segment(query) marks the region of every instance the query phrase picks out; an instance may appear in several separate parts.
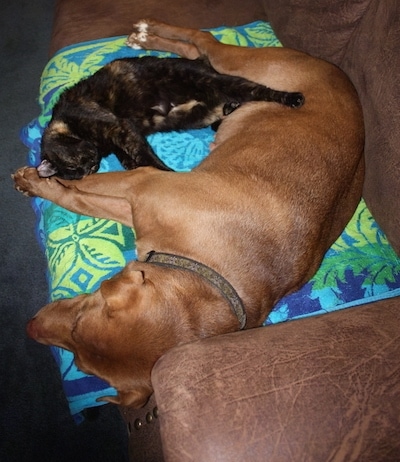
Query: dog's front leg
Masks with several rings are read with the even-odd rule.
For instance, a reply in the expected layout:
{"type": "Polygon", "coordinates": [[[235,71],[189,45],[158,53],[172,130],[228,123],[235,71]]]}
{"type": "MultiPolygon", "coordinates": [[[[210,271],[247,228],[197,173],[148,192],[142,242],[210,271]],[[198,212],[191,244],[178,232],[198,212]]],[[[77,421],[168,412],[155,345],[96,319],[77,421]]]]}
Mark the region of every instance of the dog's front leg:
{"type": "Polygon", "coordinates": [[[61,180],[56,177],[46,178],[40,178],[36,168],[23,167],[16,172],[12,177],[15,183],[15,188],[19,191],[28,196],[37,196],[52,201],[58,205],[78,214],[117,221],[127,226],[133,227],[132,210],[130,204],[124,197],[112,196],[113,190],[107,189],[106,184],[98,183],[103,193],[97,193],[80,190],[77,186],[80,181],[83,187],[86,181],[82,180],[76,181],[61,180]]]}

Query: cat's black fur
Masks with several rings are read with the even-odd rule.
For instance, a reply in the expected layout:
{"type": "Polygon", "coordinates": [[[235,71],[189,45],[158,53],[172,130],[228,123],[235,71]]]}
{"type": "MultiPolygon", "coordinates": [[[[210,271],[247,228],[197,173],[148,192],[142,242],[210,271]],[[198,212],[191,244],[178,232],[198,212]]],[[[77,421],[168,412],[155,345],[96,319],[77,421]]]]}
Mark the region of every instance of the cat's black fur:
{"type": "Polygon", "coordinates": [[[97,171],[102,157],[114,152],[124,167],[128,169],[149,165],[164,169],[169,169],[154,153],[144,136],[155,132],[204,127],[218,122],[244,102],[253,101],[272,101],[291,107],[300,107],[304,101],[303,94],[276,91],[241,78],[219,74],[204,60],[190,60],[182,58],[171,58],[141,57],[115,60],[102,68],[89,78],[82,80],[62,93],[53,110],[52,118],[42,137],[41,153],[42,163],[38,168],[39,176],[46,177],[56,174],[63,179],[77,179],[97,171]]]}

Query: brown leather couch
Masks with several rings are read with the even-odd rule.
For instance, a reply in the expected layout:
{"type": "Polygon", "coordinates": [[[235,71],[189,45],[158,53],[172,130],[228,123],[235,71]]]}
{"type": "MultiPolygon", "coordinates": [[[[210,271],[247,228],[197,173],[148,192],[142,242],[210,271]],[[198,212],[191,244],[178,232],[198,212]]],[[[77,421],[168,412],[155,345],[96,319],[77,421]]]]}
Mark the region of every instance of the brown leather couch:
{"type": "MultiPolygon", "coordinates": [[[[155,394],[142,410],[121,409],[129,430],[132,461],[254,461],[289,462],[364,461],[383,462],[400,461],[400,298],[384,301],[325,315],[213,338],[175,348],[159,360],[152,373],[155,394]]],[[[397,0],[215,0],[175,0],[167,2],[152,0],[57,0],[50,55],[63,46],[87,40],[129,33],[132,22],[143,17],[151,16],[174,24],[195,27],[244,24],[259,19],[269,20],[283,45],[299,49],[336,63],[347,72],[359,92],[364,111],[366,131],[366,171],[364,197],[375,218],[396,251],[400,253],[400,6],[397,0]]]]}

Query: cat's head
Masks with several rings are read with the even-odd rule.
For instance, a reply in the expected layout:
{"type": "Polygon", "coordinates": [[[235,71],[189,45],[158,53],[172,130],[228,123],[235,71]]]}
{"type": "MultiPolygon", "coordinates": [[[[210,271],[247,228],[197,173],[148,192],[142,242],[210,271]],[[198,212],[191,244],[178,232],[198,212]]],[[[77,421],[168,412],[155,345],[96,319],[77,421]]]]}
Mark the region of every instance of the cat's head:
{"type": "Polygon", "coordinates": [[[50,123],[48,127],[44,131],[41,143],[41,163],[37,168],[40,177],[49,177],[55,175],[64,179],[80,179],[90,174],[95,172],[99,169],[101,157],[97,147],[92,143],[80,138],[72,132],[66,123],[59,121],[55,121],[50,123]]]}

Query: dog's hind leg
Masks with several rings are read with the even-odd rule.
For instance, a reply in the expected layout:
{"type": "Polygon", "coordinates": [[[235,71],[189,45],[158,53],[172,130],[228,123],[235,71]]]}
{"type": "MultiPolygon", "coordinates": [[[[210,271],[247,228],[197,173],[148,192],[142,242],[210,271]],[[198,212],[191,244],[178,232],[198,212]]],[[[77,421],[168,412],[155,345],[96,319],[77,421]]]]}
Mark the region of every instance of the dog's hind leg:
{"type": "Polygon", "coordinates": [[[128,37],[127,46],[173,52],[187,58],[192,59],[206,56],[213,68],[219,73],[242,77],[278,90],[293,91],[297,92],[301,90],[298,86],[299,74],[306,80],[309,73],[309,66],[313,66],[313,58],[291,49],[282,47],[268,47],[258,48],[244,47],[224,44],[215,39],[211,33],[193,29],[172,26],[152,19],[144,19],[134,25],[134,32],[128,37]]]}
{"type": "MultiPolygon", "coordinates": [[[[156,50],[172,52],[189,59],[195,59],[206,55],[212,66],[216,69],[215,65],[212,61],[214,56],[218,57],[226,46],[239,49],[242,48],[248,50],[248,48],[225,45],[219,42],[209,33],[198,30],[174,26],[152,19],[143,19],[133,25],[133,31],[126,41],[127,45],[133,48],[155,49],[156,50]]],[[[229,62],[232,56],[229,57],[229,62]]]]}
{"type": "Polygon", "coordinates": [[[225,59],[227,47],[229,47],[228,56],[238,54],[239,62],[243,62],[242,53],[249,53],[251,49],[243,47],[225,45],[217,41],[210,33],[177,27],[151,20],[144,20],[134,25],[134,31],[127,40],[128,46],[174,52],[185,58],[194,59],[200,57],[206,57],[208,61],[217,72],[221,73],[218,78],[225,92],[232,95],[234,104],[236,99],[239,103],[251,101],[261,101],[276,102],[290,107],[297,108],[302,106],[304,102],[303,93],[274,90],[264,84],[255,86],[255,81],[252,77],[243,75],[243,71],[235,72],[231,62],[236,60],[231,57],[225,59]],[[248,82],[233,79],[238,76],[247,78],[248,82]]]}
{"type": "MultiPolygon", "coordinates": [[[[190,59],[198,59],[201,55],[199,51],[195,45],[191,44],[189,40],[186,40],[182,37],[173,33],[175,28],[163,23],[155,21],[151,19],[145,19],[133,25],[134,30],[127,39],[126,44],[130,47],[136,49],[151,49],[163,51],[168,51],[190,59]],[[171,30],[171,33],[167,33],[171,30]]],[[[180,30],[181,28],[176,28],[180,30]]],[[[184,31],[187,29],[182,29],[184,31]]]]}

